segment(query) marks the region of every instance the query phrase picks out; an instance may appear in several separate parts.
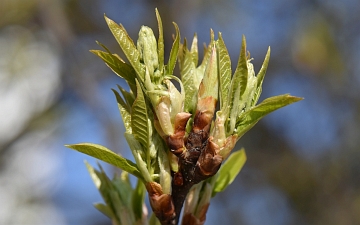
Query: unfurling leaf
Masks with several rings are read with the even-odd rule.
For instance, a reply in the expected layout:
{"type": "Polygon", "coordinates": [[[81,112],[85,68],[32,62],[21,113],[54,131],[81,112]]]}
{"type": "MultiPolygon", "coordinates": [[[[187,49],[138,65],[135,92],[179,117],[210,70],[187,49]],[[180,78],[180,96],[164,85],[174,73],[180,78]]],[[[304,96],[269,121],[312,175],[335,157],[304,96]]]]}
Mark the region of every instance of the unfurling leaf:
{"type": "Polygon", "coordinates": [[[189,51],[185,45],[183,45],[182,57],[179,57],[179,63],[181,78],[185,91],[184,110],[186,112],[188,112],[193,113],[195,109],[197,98],[197,91],[203,75],[201,75],[201,78],[197,77],[195,73],[195,65],[193,61],[193,56],[190,51],[189,51]]]}
{"type": "Polygon", "coordinates": [[[157,47],[157,43],[154,35],[152,29],[146,26],[142,26],[139,32],[139,37],[137,43],[137,48],[140,54],[140,58],[144,63],[149,72],[152,77],[156,68],[157,69],[159,64],[158,57],[157,47]]]}
{"type": "Polygon", "coordinates": [[[163,71],[164,63],[164,44],[163,31],[163,27],[161,18],[159,13],[157,9],[155,10],[158,24],[159,37],[158,38],[158,52],[159,66],[159,70],[162,71],[163,71]]]}
{"type": "Polygon", "coordinates": [[[229,93],[229,89],[231,81],[232,70],[231,69],[231,61],[227,49],[223,40],[220,31],[218,35],[220,37],[219,38],[216,42],[217,51],[218,51],[219,83],[220,108],[221,111],[224,111],[226,106],[227,106],[229,93]]]}
{"type": "Polygon", "coordinates": [[[175,27],[176,32],[176,36],[171,50],[169,59],[167,67],[167,73],[168,75],[172,75],[174,70],[178,53],[180,44],[180,32],[177,24],[175,23],[173,23],[175,27]]]}
{"type": "Polygon", "coordinates": [[[239,114],[242,109],[239,107],[242,105],[240,101],[241,97],[241,96],[245,91],[247,86],[248,76],[248,71],[246,53],[246,41],[244,36],[243,35],[241,51],[236,70],[232,79],[231,84],[229,98],[230,115],[229,113],[230,120],[227,123],[227,128],[226,130],[228,134],[231,134],[235,128],[236,120],[236,118],[239,114]]]}

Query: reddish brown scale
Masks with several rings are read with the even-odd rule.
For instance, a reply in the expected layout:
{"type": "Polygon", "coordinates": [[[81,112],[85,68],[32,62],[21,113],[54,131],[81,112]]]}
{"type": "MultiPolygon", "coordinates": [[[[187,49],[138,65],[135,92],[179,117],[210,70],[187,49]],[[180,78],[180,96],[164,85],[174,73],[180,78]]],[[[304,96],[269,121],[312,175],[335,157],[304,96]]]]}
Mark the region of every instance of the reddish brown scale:
{"type": "Polygon", "coordinates": [[[184,182],[182,174],[179,172],[178,172],[174,174],[174,179],[173,177],[174,181],[174,184],[177,186],[182,186],[183,184],[183,180],[184,182]]]}

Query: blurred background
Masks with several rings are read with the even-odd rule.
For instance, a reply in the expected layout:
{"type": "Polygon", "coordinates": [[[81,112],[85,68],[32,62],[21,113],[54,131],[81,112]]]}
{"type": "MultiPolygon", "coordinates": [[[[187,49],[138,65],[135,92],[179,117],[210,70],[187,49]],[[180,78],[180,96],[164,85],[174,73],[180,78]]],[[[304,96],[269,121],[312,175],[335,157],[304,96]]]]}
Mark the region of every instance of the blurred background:
{"type": "MultiPolygon", "coordinates": [[[[197,31],[200,44],[209,42],[209,30],[221,31],[235,67],[239,54],[242,33],[246,36],[256,72],[261,67],[268,46],[272,46],[271,59],[263,87],[262,99],[275,95],[286,93],[306,98],[305,100],[277,111],[261,121],[239,141],[237,148],[246,147],[248,160],[243,170],[231,186],[213,199],[209,210],[207,224],[281,225],[294,224],[340,224],[345,225],[360,224],[360,90],[360,2],[356,0],[318,0],[230,1],[200,0],[167,1],[77,0],[0,0],[0,225],[91,225],[110,224],[109,220],[93,207],[92,203],[102,201],[85,168],[84,159],[95,166],[97,161],[85,155],[65,148],[64,144],[91,142],[101,144],[128,157],[129,151],[123,136],[124,129],[111,88],[125,83],[110,71],[100,59],[90,53],[89,49],[99,49],[94,40],[102,42],[114,52],[120,53],[120,49],[107,27],[103,17],[104,13],[117,22],[123,24],[132,38],[136,40],[141,25],[151,26],[157,36],[157,27],[154,9],[158,8],[163,20],[167,56],[170,50],[174,29],[171,21],[178,22],[182,38],[192,39],[193,35],[197,31]]],[[[114,168],[102,163],[109,172],[114,168]]]]}

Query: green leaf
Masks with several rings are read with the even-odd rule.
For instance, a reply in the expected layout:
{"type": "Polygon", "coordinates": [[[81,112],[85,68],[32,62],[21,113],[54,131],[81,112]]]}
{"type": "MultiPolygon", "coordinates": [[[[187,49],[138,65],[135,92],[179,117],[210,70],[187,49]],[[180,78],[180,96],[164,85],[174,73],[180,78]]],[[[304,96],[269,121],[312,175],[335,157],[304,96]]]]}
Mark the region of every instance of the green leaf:
{"type": "Polygon", "coordinates": [[[143,154],[143,148],[140,143],[140,142],[136,140],[135,136],[129,133],[125,133],[124,135],[128,143],[136,162],[136,164],[138,168],[142,175],[144,181],[147,182],[152,182],[152,179],[149,172],[148,167],[149,166],[150,167],[151,165],[145,163],[141,155],[142,152],[143,154]]]}
{"type": "Polygon", "coordinates": [[[240,78],[240,96],[243,95],[247,86],[248,78],[248,77],[247,56],[245,55],[247,54],[246,49],[246,40],[244,35],[243,34],[242,42],[242,46],[240,56],[236,70],[234,76],[237,76],[237,72],[239,75],[238,75],[240,78]]]}
{"type": "Polygon", "coordinates": [[[257,83],[256,84],[256,91],[255,91],[253,99],[251,104],[252,106],[256,105],[261,94],[262,90],[262,85],[267,69],[270,57],[270,47],[269,47],[263,63],[261,68],[259,72],[256,76],[257,83]]]}
{"type": "Polygon", "coordinates": [[[267,52],[263,63],[261,68],[259,72],[256,76],[257,80],[257,88],[261,87],[264,79],[264,77],[266,73],[268,65],[270,58],[270,54],[271,50],[270,47],[269,47],[267,52]]]}
{"type": "Polygon", "coordinates": [[[159,170],[160,178],[160,184],[162,188],[164,194],[171,194],[171,179],[172,181],[171,172],[169,159],[168,157],[165,146],[164,147],[162,143],[160,143],[160,140],[153,143],[157,146],[160,146],[158,153],[158,161],[160,172],[159,170]]]}
{"type": "Polygon", "coordinates": [[[202,74],[200,79],[194,74],[195,70],[195,65],[193,61],[191,52],[187,49],[185,45],[184,45],[182,61],[180,61],[181,66],[180,67],[181,80],[183,84],[183,86],[185,90],[184,111],[187,112],[193,113],[194,112],[197,100],[197,92],[202,78],[202,74]]]}
{"type": "Polygon", "coordinates": [[[230,119],[227,123],[227,130],[226,128],[227,134],[232,134],[233,130],[234,132],[236,121],[236,117],[240,114],[238,113],[242,110],[240,107],[240,100],[241,96],[245,91],[247,84],[248,74],[246,54],[246,43],[245,36],[243,36],[242,45],[241,51],[236,70],[232,79],[230,90],[229,102],[230,112],[230,116],[229,114],[230,119]]]}
{"type": "Polygon", "coordinates": [[[112,202],[113,211],[116,213],[120,221],[120,224],[133,224],[133,215],[130,210],[130,209],[126,207],[122,201],[118,192],[114,190],[110,190],[109,193],[110,198],[112,202]]]}
{"type": "MultiPolygon", "coordinates": [[[[104,50],[110,54],[111,54],[111,51],[103,44],[98,41],[96,41],[97,44],[103,48],[104,48],[104,50]]],[[[90,49],[90,51],[91,51],[91,50],[90,49]]]]}
{"type": "MultiPolygon", "coordinates": [[[[131,207],[132,202],[131,195],[128,194],[134,191],[130,183],[129,176],[128,178],[128,173],[123,171],[121,174],[121,176],[115,176],[112,181],[112,184],[119,196],[122,203],[126,208],[130,209],[131,207]]],[[[137,181],[141,182],[140,180],[137,181]]]]}
{"type": "Polygon", "coordinates": [[[159,35],[158,40],[158,53],[159,67],[160,71],[163,71],[164,63],[164,44],[163,31],[163,27],[161,18],[157,8],[154,10],[156,11],[156,15],[158,24],[159,35]]]}
{"type": "Polygon", "coordinates": [[[138,35],[137,45],[137,49],[140,54],[140,61],[144,63],[146,67],[147,70],[152,78],[153,80],[155,70],[158,69],[159,64],[158,53],[157,48],[158,50],[157,42],[153,33],[152,29],[146,26],[141,26],[141,28],[138,35]]]}
{"type": "Polygon", "coordinates": [[[131,111],[131,109],[129,105],[124,101],[120,95],[115,89],[111,89],[115,95],[117,102],[120,106],[122,106],[129,114],[131,111]]]}
{"type": "Polygon", "coordinates": [[[140,179],[143,180],[143,178],[136,164],[129,160],[119,155],[105,147],[100,145],[89,143],[78,143],[80,144],[68,145],[64,145],[67,147],[72,149],[83,153],[103,161],[113,165],[125,171],[126,171],[140,179]]]}
{"type": "Polygon", "coordinates": [[[107,216],[107,217],[111,219],[115,217],[112,211],[109,207],[104,204],[100,203],[96,203],[95,202],[94,207],[97,209],[102,213],[107,216]]]}
{"type": "Polygon", "coordinates": [[[141,89],[140,85],[137,81],[136,83],[137,87],[137,96],[132,107],[131,116],[131,122],[132,132],[135,138],[147,149],[148,149],[149,145],[149,133],[150,135],[148,124],[148,116],[146,104],[142,89],[141,89]]]}
{"type": "Polygon", "coordinates": [[[200,98],[204,98],[210,96],[211,96],[215,99],[219,98],[218,97],[218,70],[217,53],[215,43],[211,48],[211,55],[207,64],[204,75],[203,79],[199,88],[199,94],[198,94],[200,98]]]}
{"type": "Polygon", "coordinates": [[[137,220],[142,219],[143,215],[143,206],[145,198],[146,192],[146,190],[144,184],[138,180],[137,183],[136,187],[132,194],[131,198],[132,204],[132,210],[135,216],[135,220],[137,220]]]}
{"type": "Polygon", "coordinates": [[[172,74],[175,67],[176,62],[179,49],[180,41],[180,32],[177,24],[173,22],[174,26],[175,26],[176,34],[175,40],[174,40],[170,54],[170,55],[167,67],[167,74],[171,75],[172,74]]]}
{"type": "MultiPolygon", "coordinates": [[[[110,180],[105,173],[100,164],[99,165],[100,171],[95,170],[91,165],[85,162],[87,168],[94,182],[106,204],[106,208],[99,204],[95,206],[102,212],[107,215],[112,219],[113,223],[118,225],[122,224],[120,220],[128,219],[130,212],[126,209],[126,205],[121,198],[121,194],[116,188],[115,182],[110,181],[110,180]],[[124,212],[122,211],[126,211],[125,215],[119,215],[118,211],[119,212],[124,212]]],[[[121,188],[125,188],[127,187],[121,184],[121,188]]],[[[126,174],[127,172],[122,171],[126,174]]],[[[131,192],[131,186],[130,189],[131,192]]]]}
{"type": "Polygon", "coordinates": [[[193,39],[190,50],[191,55],[192,53],[192,58],[195,66],[197,66],[198,62],[198,42],[197,35],[195,32],[193,39]]]}
{"type": "MultiPolygon", "coordinates": [[[[135,100],[135,97],[133,93],[132,92],[128,92],[120,86],[118,84],[117,86],[125,100],[127,105],[128,105],[130,109],[131,108],[135,100]]],[[[136,89],[136,85],[135,88],[135,93],[134,91],[135,95],[137,91],[136,89]]]]}
{"type": "Polygon", "coordinates": [[[228,185],[229,185],[233,182],[235,178],[242,168],[246,161],[246,156],[245,151],[246,150],[242,149],[233,153],[232,153],[221,167],[218,173],[219,174],[214,185],[213,192],[212,196],[215,196],[216,193],[221,192],[226,189],[228,185]]]}
{"type": "Polygon", "coordinates": [[[101,58],[112,71],[120,77],[126,80],[132,90],[136,90],[135,87],[135,83],[136,73],[132,66],[129,65],[122,61],[116,54],[112,54],[98,50],[91,50],[89,51],[101,58]]]}
{"type": "Polygon", "coordinates": [[[125,55],[136,72],[142,81],[144,81],[145,73],[145,67],[140,61],[140,54],[135,46],[133,41],[129,36],[125,29],[121,24],[119,25],[112,20],[104,16],[107,23],[113,35],[119,44],[125,55]]]}
{"type": "Polygon", "coordinates": [[[227,106],[228,101],[229,89],[231,81],[231,77],[232,73],[231,68],[231,61],[225,44],[222,38],[222,36],[220,32],[219,31],[218,37],[219,35],[219,39],[216,41],[216,45],[218,53],[219,73],[220,103],[220,107],[221,111],[224,111],[224,107],[227,106]]]}
{"type": "Polygon", "coordinates": [[[123,121],[124,127],[125,125],[126,132],[131,133],[132,133],[131,122],[131,110],[129,105],[127,105],[121,97],[119,93],[116,90],[112,89],[112,90],[114,93],[115,94],[118,105],[119,110],[123,121]]]}
{"type": "Polygon", "coordinates": [[[238,118],[237,123],[236,134],[239,138],[249,130],[261,119],[268,114],[280,108],[290,104],[294,103],[303,99],[298,97],[292,96],[288,94],[283,94],[285,95],[281,95],[272,97],[266,99],[258,105],[254,107],[248,111],[244,113],[238,118]]]}

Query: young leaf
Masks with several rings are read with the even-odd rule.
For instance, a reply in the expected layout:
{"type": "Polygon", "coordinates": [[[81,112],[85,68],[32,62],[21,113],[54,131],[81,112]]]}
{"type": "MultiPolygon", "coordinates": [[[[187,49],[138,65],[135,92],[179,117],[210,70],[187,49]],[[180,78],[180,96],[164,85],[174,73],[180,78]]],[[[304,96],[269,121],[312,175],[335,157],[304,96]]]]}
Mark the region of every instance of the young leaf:
{"type": "Polygon", "coordinates": [[[195,32],[193,39],[190,50],[191,55],[192,53],[192,58],[195,66],[197,66],[198,62],[198,42],[197,35],[195,32]]]}
{"type": "Polygon", "coordinates": [[[242,46],[240,56],[236,70],[234,76],[239,76],[240,80],[240,97],[244,93],[247,86],[248,78],[248,77],[247,56],[245,55],[247,54],[246,49],[246,40],[244,35],[243,34],[242,42],[242,46]],[[239,75],[236,74],[238,73],[239,75]]]}
{"type": "Polygon", "coordinates": [[[95,144],[89,143],[78,143],[80,144],[68,145],[64,145],[67,147],[91,156],[98,159],[113,165],[125,171],[126,171],[140,179],[143,180],[143,178],[136,164],[129,160],[119,155],[103,146],[95,144]]]}
{"type": "Polygon", "coordinates": [[[223,111],[225,106],[227,106],[229,92],[229,88],[231,80],[232,71],[231,70],[231,60],[224,42],[222,38],[222,36],[220,32],[218,33],[219,38],[216,42],[217,52],[218,50],[219,76],[219,82],[220,107],[221,111],[223,111]]]}
{"type": "Polygon", "coordinates": [[[131,204],[132,204],[131,200],[131,195],[129,195],[133,190],[127,172],[122,171],[121,176],[114,176],[113,180],[111,181],[114,188],[118,194],[122,203],[126,208],[131,209],[131,204]]]}
{"type": "Polygon", "coordinates": [[[100,203],[96,203],[95,202],[94,207],[97,209],[102,213],[107,216],[107,217],[111,219],[114,218],[115,218],[115,216],[110,208],[104,204],[100,203]]]}
{"type": "MultiPolygon", "coordinates": [[[[160,178],[160,184],[162,188],[164,194],[171,194],[171,175],[170,164],[168,156],[166,153],[164,148],[163,148],[159,150],[158,155],[158,160],[159,166],[160,172],[159,170],[160,178]]],[[[163,145],[157,141],[158,142],[157,145],[163,145]]]]}
{"type": "Polygon", "coordinates": [[[132,210],[135,216],[135,220],[139,220],[140,219],[143,217],[143,206],[145,198],[146,192],[146,190],[144,184],[138,180],[137,183],[136,187],[132,194],[131,198],[132,204],[132,210]]]}
{"type": "Polygon", "coordinates": [[[236,118],[239,114],[240,110],[240,98],[241,96],[245,91],[247,85],[248,73],[247,67],[246,50],[246,41],[244,36],[243,35],[242,45],[240,55],[237,66],[231,83],[229,100],[230,112],[230,121],[227,122],[227,133],[230,134],[234,131],[236,122],[236,118]]]}
{"type": "Polygon", "coordinates": [[[226,189],[226,187],[232,183],[235,178],[242,168],[246,161],[246,156],[245,151],[246,150],[242,149],[233,153],[232,153],[221,167],[218,173],[219,174],[214,185],[212,197],[216,195],[216,193],[221,192],[226,189]]]}
{"type": "Polygon", "coordinates": [[[180,41],[180,32],[177,24],[175,23],[173,23],[175,27],[176,32],[176,36],[174,41],[172,47],[170,54],[170,55],[167,67],[167,74],[169,75],[173,74],[173,71],[175,67],[176,62],[179,49],[180,41]]]}
{"type": "Polygon", "coordinates": [[[241,115],[237,120],[237,125],[236,132],[237,138],[239,138],[255,125],[259,120],[268,114],[280,108],[290,104],[294,103],[303,99],[304,98],[295,97],[288,94],[283,94],[285,95],[281,95],[272,97],[266,99],[258,105],[254,107],[248,111],[242,114],[241,115]]]}
{"type": "Polygon", "coordinates": [[[129,65],[122,61],[117,55],[113,54],[112,54],[98,50],[91,50],[89,51],[101,58],[112,71],[120,77],[126,80],[130,87],[132,91],[136,90],[135,87],[135,83],[136,73],[132,66],[129,65]]]}
{"type": "Polygon", "coordinates": [[[131,116],[131,122],[132,132],[134,136],[145,148],[146,149],[148,149],[149,145],[149,137],[148,116],[147,109],[145,100],[142,89],[139,84],[136,80],[137,92],[137,96],[132,107],[131,116]]]}
{"type": "Polygon", "coordinates": [[[152,182],[152,179],[149,172],[148,167],[151,164],[146,164],[141,155],[142,151],[143,153],[143,148],[138,140],[137,141],[133,134],[127,133],[124,134],[124,135],[126,139],[134,157],[138,168],[142,175],[144,183],[145,182],[152,182]]]}
{"type": "Polygon", "coordinates": [[[198,96],[201,98],[206,98],[204,97],[212,96],[214,100],[218,98],[218,70],[217,53],[215,43],[211,48],[211,55],[208,62],[206,67],[205,72],[203,79],[199,88],[198,96]]]}
{"type": "MultiPolygon", "coordinates": [[[[121,86],[117,85],[117,86],[125,100],[127,105],[128,105],[130,109],[131,108],[135,100],[135,97],[133,93],[132,92],[128,92],[123,88],[121,86]]],[[[136,85],[135,88],[135,93],[134,91],[135,95],[137,91],[136,90],[136,85]]]]}
{"type": "Polygon", "coordinates": [[[158,68],[159,62],[157,52],[158,54],[157,48],[158,50],[157,42],[153,33],[152,29],[146,26],[141,26],[141,28],[138,35],[137,46],[138,51],[140,54],[140,59],[145,65],[151,77],[153,78],[154,72],[158,68]]]}
{"type": "Polygon", "coordinates": [[[269,47],[267,52],[263,63],[261,68],[259,72],[256,76],[257,80],[257,88],[261,87],[264,79],[264,77],[266,73],[270,57],[270,51],[271,51],[270,47],[269,47]]]}
{"type": "Polygon", "coordinates": [[[114,93],[115,94],[118,105],[119,110],[127,133],[132,133],[131,122],[131,110],[129,106],[130,105],[127,105],[121,97],[119,93],[116,90],[112,89],[112,90],[114,93]]]}
{"type": "Polygon", "coordinates": [[[192,59],[192,55],[189,51],[185,45],[183,45],[183,54],[182,61],[178,62],[181,64],[180,68],[181,80],[183,84],[183,86],[185,90],[184,111],[187,112],[193,113],[195,109],[197,98],[197,91],[202,78],[198,79],[197,78],[194,73],[195,71],[195,65],[192,59]]]}
{"type": "Polygon", "coordinates": [[[109,197],[110,197],[113,209],[120,221],[120,224],[132,224],[134,220],[133,215],[130,210],[130,208],[127,208],[125,204],[122,201],[118,192],[112,189],[112,190],[109,191],[109,197]]]}
{"type": "MultiPolygon", "coordinates": [[[[85,161],[86,166],[91,177],[95,185],[99,191],[106,204],[98,203],[94,204],[95,208],[96,208],[101,212],[113,220],[115,224],[120,224],[120,221],[113,209],[113,202],[109,194],[109,191],[113,189],[111,183],[111,182],[102,169],[99,171],[95,170],[90,164],[85,161]]],[[[102,167],[99,164],[100,168],[102,167]]]]}
{"type": "Polygon", "coordinates": [[[156,14],[158,25],[159,34],[158,41],[158,51],[159,69],[161,71],[163,71],[164,63],[164,46],[163,31],[163,27],[161,18],[159,13],[156,7],[155,12],[156,10],[156,14]]]}
{"type": "Polygon", "coordinates": [[[105,15],[105,19],[113,35],[119,44],[124,53],[132,66],[142,81],[144,81],[145,73],[145,67],[140,61],[140,54],[137,49],[132,40],[127,33],[125,29],[121,24],[119,25],[112,20],[108,18],[105,15]]]}

